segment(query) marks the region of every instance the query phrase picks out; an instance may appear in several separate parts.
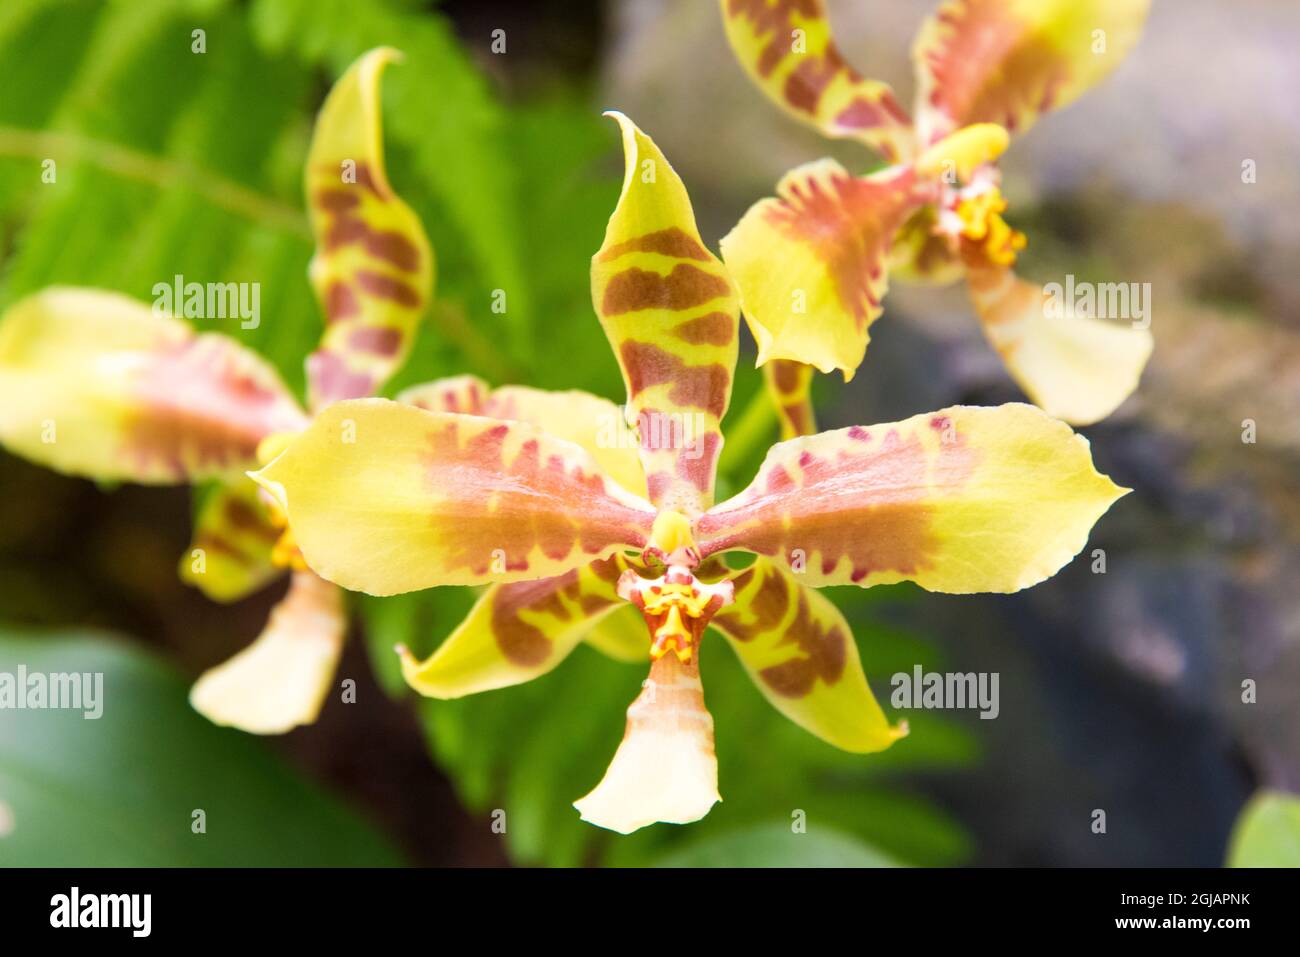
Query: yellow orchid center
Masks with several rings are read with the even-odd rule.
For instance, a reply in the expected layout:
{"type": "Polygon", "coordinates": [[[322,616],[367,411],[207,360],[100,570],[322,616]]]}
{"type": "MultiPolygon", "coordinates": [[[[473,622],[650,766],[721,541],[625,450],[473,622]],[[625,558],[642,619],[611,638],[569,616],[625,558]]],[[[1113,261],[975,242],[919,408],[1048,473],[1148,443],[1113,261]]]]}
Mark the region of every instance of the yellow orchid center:
{"type": "Polygon", "coordinates": [[[940,230],[959,242],[964,260],[1005,267],[1014,265],[1017,253],[1027,245],[1024,234],[1011,228],[1001,215],[1008,207],[999,187],[999,176],[995,164],[1010,142],[1006,128],[990,123],[978,123],[964,127],[929,148],[915,163],[918,173],[942,179],[940,207],[942,211],[940,230]]]}
{"type": "Polygon", "coordinates": [[[657,515],[652,527],[649,546],[645,549],[647,554],[667,564],[681,564],[693,566],[699,561],[699,554],[694,541],[691,519],[683,513],[666,508],[657,515]]]}
{"type": "Polygon", "coordinates": [[[954,212],[961,225],[957,229],[963,245],[963,254],[967,259],[976,258],[994,265],[1009,267],[1014,265],[1019,251],[1025,248],[1027,242],[1025,234],[1011,227],[1001,215],[1007,208],[1006,200],[997,187],[989,186],[962,196],[957,203],[954,212]]]}
{"type": "Polygon", "coordinates": [[[700,563],[700,553],[694,539],[691,518],[680,512],[666,508],[656,516],[644,555],[661,561],[668,566],[666,573],[658,578],[644,578],[631,569],[623,575],[618,584],[618,594],[641,609],[651,633],[650,657],[656,661],[671,649],[682,663],[691,661],[707,621],[734,598],[734,590],[729,581],[709,585],[696,578],[692,570],[700,563]]]}
{"type": "Polygon", "coordinates": [[[640,608],[649,628],[651,637],[650,658],[657,660],[672,650],[680,661],[689,663],[694,657],[702,634],[710,619],[722,608],[734,601],[734,588],[729,580],[711,584],[700,581],[686,565],[670,565],[665,575],[657,578],[644,578],[632,570],[625,572],[618,584],[618,594],[640,608]]]}

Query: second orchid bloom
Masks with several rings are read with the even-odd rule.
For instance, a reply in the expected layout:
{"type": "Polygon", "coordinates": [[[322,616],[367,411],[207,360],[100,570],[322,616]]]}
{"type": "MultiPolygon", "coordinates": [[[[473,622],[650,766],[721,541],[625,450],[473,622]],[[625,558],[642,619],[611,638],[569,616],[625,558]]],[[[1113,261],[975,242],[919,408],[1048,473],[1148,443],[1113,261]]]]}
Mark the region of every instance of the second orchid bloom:
{"type": "Polygon", "coordinates": [[[45,288],[11,306],[0,319],[0,445],[56,471],[111,482],[212,485],[197,513],[193,541],[180,564],[181,577],[218,602],[235,602],[289,573],[290,587],[256,640],[237,655],[201,675],[191,694],[193,706],[213,721],[255,733],[281,733],[315,720],[333,682],[348,623],[342,592],[306,569],[289,533],[244,472],[268,457],[330,402],[373,393],[397,371],[410,353],[420,318],[432,295],[435,259],[423,226],[387,181],[381,132],[380,77],[400,55],[393,48],[377,48],[359,58],[334,85],[317,118],[306,162],[305,183],[316,249],[309,272],[327,324],[320,345],[306,358],[307,412],[267,361],[230,334],[197,331],[179,315],[202,315],[214,299],[198,284],[169,310],[109,290],[63,287],[45,288]]]}
{"type": "Polygon", "coordinates": [[[1007,223],[997,160],[1011,140],[1051,110],[1066,106],[1112,71],[1137,44],[1150,0],[946,0],[922,26],[912,50],[917,80],[915,115],[910,118],[886,84],[859,75],[835,45],[822,0],[719,0],[728,38],[741,65],[765,94],[785,111],[830,137],[858,140],[890,163],[869,176],[855,175],[828,158],[788,171],[771,198],[756,203],[720,245],[763,361],[790,361],[851,377],[865,355],[871,323],[880,315],[889,277],[940,283],[964,277],[985,334],[1025,393],[1048,413],[1076,425],[1106,418],[1134,390],[1154,344],[1148,329],[1083,314],[1054,315],[1040,287],[1017,277],[1012,268],[1027,239],[1007,223]]]}
{"type": "Polygon", "coordinates": [[[1124,491],[1095,470],[1087,442],[1034,406],[955,407],[897,422],[800,437],[774,445],[749,488],[717,505],[712,491],[738,348],[739,301],[733,276],[701,241],[684,185],[649,137],[618,113],[626,168],[621,195],[592,268],[593,301],[628,388],[626,409],[581,393],[488,392],[471,380],[459,380],[459,412],[420,409],[419,397],[341,401],[328,406],[256,478],[284,510],[306,563],[318,574],[349,589],[385,596],[443,585],[489,585],[467,618],[429,660],[402,655],[406,681],[428,696],[450,698],[527,681],[556,667],[603,618],[631,605],[646,621],[642,652],[650,677],[628,711],[625,735],[604,778],[575,805],[587,821],[625,833],[657,821],[684,823],[702,818],[719,799],[712,719],[705,707],[700,671],[701,643],[709,626],[721,633],[768,700],[796,723],[838,747],[861,753],[886,748],[906,731],[889,723],[868,687],[848,623],[818,587],[911,582],[940,593],[1013,592],[1049,578],[1082,548],[1093,524],[1124,491]],[[611,441],[615,415],[637,429],[634,448],[611,441]],[[740,552],[758,556],[748,564],[728,561],[740,552]]]}

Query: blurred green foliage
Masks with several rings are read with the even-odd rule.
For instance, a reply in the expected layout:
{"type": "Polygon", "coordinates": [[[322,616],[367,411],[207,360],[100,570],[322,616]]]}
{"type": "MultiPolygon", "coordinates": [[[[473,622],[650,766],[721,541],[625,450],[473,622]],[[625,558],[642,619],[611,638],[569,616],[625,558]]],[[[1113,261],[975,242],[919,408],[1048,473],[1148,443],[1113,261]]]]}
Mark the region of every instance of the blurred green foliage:
{"type": "Polygon", "coordinates": [[[0,834],[0,866],[389,866],[401,859],[373,827],[284,765],[262,740],[210,724],[188,706],[188,682],[163,663],[123,642],[92,634],[48,634],[37,637],[0,633],[0,672],[14,673],[24,664],[28,673],[102,673],[102,716],[88,720],[80,710],[8,710],[0,724],[0,792],[12,833],[0,834]],[[202,811],[202,833],[195,833],[195,811],[202,811]]]}
{"type": "MultiPolygon", "coordinates": [[[[73,0],[8,0],[0,14],[0,306],[53,283],[105,286],[148,300],[153,284],[179,274],[204,281],[259,281],[263,323],[250,331],[216,321],[202,322],[261,350],[301,394],[303,359],[319,336],[320,318],[305,277],[311,247],[301,200],[301,169],[315,109],[333,77],[366,48],[388,43],[407,54],[385,79],[385,131],[390,179],[425,222],[438,257],[437,297],[410,364],[387,391],[438,376],[472,371],[490,379],[621,395],[618,371],[590,307],[589,264],[617,195],[621,164],[614,126],[601,119],[582,88],[560,84],[531,99],[507,104],[492,89],[443,17],[394,0],[252,0],[153,0],[144,4],[73,0]],[[41,161],[56,158],[57,182],[41,184],[41,161]],[[505,316],[489,308],[498,288],[508,295],[505,316]],[[191,53],[193,30],[205,30],[206,53],[191,53]]],[[[924,713],[912,717],[912,735],[882,756],[844,755],[775,713],[716,639],[702,653],[708,703],[715,714],[723,804],[698,826],[650,828],[624,839],[581,823],[570,803],[596,783],[622,735],[624,712],[645,675],[582,646],[556,672],[527,685],[453,702],[417,702],[432,757],[452,776],[468,808],[506,811],[508,848],[523,863],[687,864],[954,863],[969,854],[968,838],[944,812],[908,792],[906,774],[958,769],[975,759],[974,742],[956,726],[924,713]],[[806,814],[807,840],[786,840],[798,811],[806,814]]],[[[199,762],[215,751],[231,780],[247,785],[237,797],[276,813],[302,785],[271,795],[254,779],[274,777],[259,744],[216,729],[198,730],[190,716],[147,718],[184,710],[178,683],[131,653],[106,650],[107,664],[144,689],[129,715],[131,743],[105,739],[93,761],[73,736],[47,744],[50,761],[82,760],[81,795],[111,794],[128,767],[115,749],[146,762],[150,747],[185,747],[199,762]]],[[[375,671],[390,694],[409,698],[391,649],[399,641],[426,655],[450,632],[475,597],[465,589],[440,589],[383,601],[355,596],[375,671]]],[[[853,623],[872,685],[883,698],[892,672],[939,665],[930,647],[878,624],[880,603],[907,599],[910,591],[838,589],[836,597],[853,623]]],[[[304,811],[287,840],[314,823],[341,842],[336,859],[390,860],[380,841],[366,852],[360,827],[304,811]]],[[[718,494],[727,496],[747,482],[764,450],[728,457],[718,494]]],[[[758,393],[760,378],[743,356],[729,426],[758,393]]],[[[251,854],[297,862],[282,843],[268,842],[251,854]]]]}

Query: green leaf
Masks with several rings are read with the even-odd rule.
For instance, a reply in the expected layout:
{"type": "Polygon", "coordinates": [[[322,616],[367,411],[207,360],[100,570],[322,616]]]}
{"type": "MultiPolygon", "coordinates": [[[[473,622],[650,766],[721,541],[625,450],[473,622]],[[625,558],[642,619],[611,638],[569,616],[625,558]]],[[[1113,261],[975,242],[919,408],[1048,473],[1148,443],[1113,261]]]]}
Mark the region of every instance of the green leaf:
{"type": "Polygon", "coordinates": [[[401,863],[396,853],[372,826],[285,765],[262,740],[211,725],[188,706],[187,683],[165,665],[141,651],[101,636],[79,633],[24,637],[0,632],[0,674],[16,675],[21,664],[31,673],[102,673],[102,717],[88,720],[80,710],[13,710],[0,717],[0,801],[4,806],[0,843],[0,863],[12,866],[387,866],[401,863]],[[192,833],[194,811],[204,811],[206,833],[192,833]]]}
{"type": "Polygon", "coordinates": [[[828,829],[809,828],[806,833],[795,833],[789,823],[771,823],[689,843],[653,862],[656,867],[720,868],[817,867],[897,867],[899,863],[889,856],[850,836],[828,829]]]}
{"type": "Polygon", "coordinates": [[[1293,795],[1272,791],[1260,791],[1248,802],[1235,824],[1229,844],[1227,865],[1231,867],[1300,867],[1300,798],[1293,795]]]}

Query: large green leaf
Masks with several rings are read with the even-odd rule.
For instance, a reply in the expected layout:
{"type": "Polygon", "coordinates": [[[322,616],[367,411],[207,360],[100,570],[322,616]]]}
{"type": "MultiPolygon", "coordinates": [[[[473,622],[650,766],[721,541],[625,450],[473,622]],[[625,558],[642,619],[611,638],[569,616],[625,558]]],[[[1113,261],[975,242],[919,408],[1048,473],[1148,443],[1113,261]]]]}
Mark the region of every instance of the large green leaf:
{"type": "Polygon", "coordinates": [[[1300,867],[1300,797],[1275,791],[1263,791],[1256,794],[1245,806],[1234,827],[1230,840],[1227,864],[1232,867],[1300,867]]]}
{"type": "Polygon", "coordinates": [[[9,866],[385,866],[400,863],[395,851],[369,824],[285,765],[262,740],[211,725],[188,707],[186,682],[154,658],[107,637],[78,634],[26,637],[0,634],[0,673],[86,673],[102,673],[102,716],[92,720],[73,710],[4,710],[0,714],[0,862],[9,866]],[[197,810],[204,812],[206,833],[193,833],[197,810]]]}

